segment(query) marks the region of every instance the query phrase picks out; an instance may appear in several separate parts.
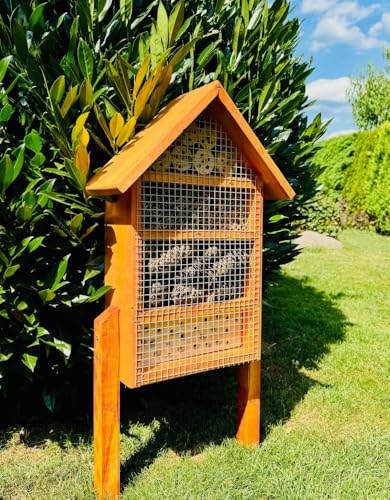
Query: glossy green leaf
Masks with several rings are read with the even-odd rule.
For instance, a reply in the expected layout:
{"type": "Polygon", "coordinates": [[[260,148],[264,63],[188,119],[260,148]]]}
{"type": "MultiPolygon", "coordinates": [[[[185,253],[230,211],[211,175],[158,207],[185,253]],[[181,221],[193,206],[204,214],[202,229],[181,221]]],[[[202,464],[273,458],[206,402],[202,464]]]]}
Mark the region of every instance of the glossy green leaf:
{"type": "Polygon", "coordinates": [[[42,141],[40,136],[38,132],[34,130],[24,137],[24,142],[26,146],[26,147],[35,153],[39,153],[41,151],[42,147],[42,141]]]}
{"type": "Polygon", "coordinates": [[[13,106],[12,108],[11,104],[7,103],[1,108],[0,113],[0,122],[7,123],[10,118],[12,115],[14,111],[13,106]]]}
{"type": "Polygon", "coordinates": [[[156,25],[158,34],[161,40],[163,50],[166,50],[168,48],[169,36],[169,24],[168,15],[163,3],[160,1],[157,11],[157,21],[156,25]]]}
{"type": "Polygon", "coordinates": [[[168,27],[169,25],[169,44],[172,45],[175,41],[181,27],[182,27],[184,19],[184,0],[180,0],[174,7],[171,12],[169,16],[168,27]]]}
{"type": "Polygon", "coordinates": [[[103,5],[100,9],[99,7],[98,22],[100,23],[103,21],[109,10],[113,2],[113,0],[105,0],[103,5]]]}
{"type": "Polygon", "coordinates": [[[194,38],[181,47],[175,52],[170,60],[170,63],[173,68],[176,68],[190,52],[194,47],[198,39],[194,38]]]}
{"type": "Polygon", "coordinates": [[[8,267],[4,273],[4,275],[3,275],[5,279],[10,277],[14,275],[18,270],[20,268],[20,264],[15,264],[15,265],[8,267]]]}
{"type": "Polygon", "coordinates": [[[21,359],[24,365],[32,372],[34,372],[38,360],[38,356],[32,355],[27,353],[23,353],[21,357],[21,359]]]}
{"type": "Polygon", "coordinates": [[[81,38],[78,45],[77,53],[77,57],[79,66],[82,74],[85,79],[92,82],[94,79],[94,56],[92,51],[87,43],[81,38]]]}
{"type": "Polygon", "coordinates": [[[55,80],[50,89],[50,97],[53,103],[58,104],[61,100],[64,94],[65,90],[65,77],[66,76],[62,75],[55,80]]]}
{"type": "Polygon", "coordinates": [[[45,163],[46,159],[45,154],[44,156],[41,152],[36,154],[35,154],[33,158],[30,161],[30,165],[31,165],[36,168],[38,168],[42,166],[45,163]]]}
{"type": "Polygon", "coordinates": [[[80,92],[79,96],[80,102],[81,105],[83,110],[88,109],[92,106],[93,102],[93,88],[91,82],[88,80],[84,80],[81,85],[80,88],[80,92]]]}
{"type": "Polygon", "coordinates": [[[65,358],[69,358],[71,354],[72,350],[72,348],[71,344],[63,340],[55,338],[54,337],[52,341],[44,340],[43,341],[45,344],[55,348],[57,350],[63,354],[65,358]]]}
{"type": "Polygon", "coordinates": [[[0,60],[0,83],[2,82],[4,78],[7,71],[9,65],[12,59],[12,56],[7,56],[0,60]]]}
{"type": "Polygon", "coordinates": [[[70,222],[70,226],[71,230],[75,233],[77,233],[81,227],[84,217],[82,213],[78,213],[80,214],[77,214],[72,218],[70,222]]]}
{"type": "Polygon", "coordinates": [[[44,13],[44,9],[46,4],[46,2],[36,6],[32,12],[29,21],[29,25],[30,29],[34,30],[35,27],[38,26],[43,29],[45,21],[43,13],[44,13]]]}
{"type": "Polygon", "coordinates": [[[0,161],[0,188],[1,196],[3,196],[8,188],[11,184],[13,179],[14,171],[13,167],[13,163],[9,155],[5,154],[0,161]]]}

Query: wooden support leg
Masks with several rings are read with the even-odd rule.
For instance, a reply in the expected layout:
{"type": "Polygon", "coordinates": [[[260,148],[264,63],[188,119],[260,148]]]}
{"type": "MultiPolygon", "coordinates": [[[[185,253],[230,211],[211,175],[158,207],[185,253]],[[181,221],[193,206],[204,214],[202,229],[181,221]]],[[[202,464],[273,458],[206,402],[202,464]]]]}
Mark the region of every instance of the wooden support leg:
{"type": "Polygon", "coordinates": [[[94,430],[94,488],[99,499],[118,498],[120,493],[120,452],[119,448],[120,428],[120,407],[119,350],[119,308],[110,305],[94,322],[94,420],[93,424],[94,430]]]}
{"type": "Polygon", "coordinates": [[[258,445],[260,440],[260,361],[253,361],[239,366],[238,381],[238,424],[237,437],[238,441],[247,446],[258,445]]]}

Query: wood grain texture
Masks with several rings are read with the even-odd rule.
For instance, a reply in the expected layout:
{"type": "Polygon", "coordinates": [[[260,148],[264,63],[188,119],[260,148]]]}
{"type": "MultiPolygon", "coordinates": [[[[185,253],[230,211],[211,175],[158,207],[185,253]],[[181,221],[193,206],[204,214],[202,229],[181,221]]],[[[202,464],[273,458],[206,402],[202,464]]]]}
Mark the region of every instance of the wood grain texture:
{"type": "Polygon", "coordinates": [[[262,178],[265,185],[264,194],[266,199],[292,199],[295,193],[277,166],[274,162],[222,86],[220,82],[216,81],[194,90],[175,99],[158,114],[145,129],[140,132],[91,179],[87,185],[87,192],[92,195],[103,196],[120,194],[126,192],[139,178],[198,116],[209,107],[212,115],[222,124],[232,141],[247,160],[249,164],[262,178]]]}
{"type": "Polygon", "coordinates": [[[94,398],[93,406],[94,412],[93,424],[94,440],[94,488],[99,499],[118,498],[120,491],[120,451],[119,447],[120,437],[120,409],[119,352],[120,348],[119,331],[119,308],[111,306],[95,319],[94,326],[94,384],[93,388],[94,398]]]}
{"type": "Polygon", "coordinates": [[[238,429],[236,434],[238,441],[244,445],[249,446],[258,445],[260,440],[260,361],[253,361],[239,366],[238,371],[238,429]]]}
{"type": "MultiPolygon", "coordinates": [[[[209,242],[213,240],[235,240],[250,241],[254,240],[255,235],[255,231],[243,229],[244,230],[195,230],[191,229],[185,230],[162,230],[147,229],[139,231],[139,233],[143,240],[162,241],[167,240],[174,241],[203,240],[209,242]]],[[[253,220],[249,216],[248,220],[253,220]]]]}
{"type": "Polygon", "coordinates": [[[250,278],[247,284],[246,296],[250,300],[256,300],[257,306],[253,310],[248,322],[257,325],[258,331],[258,336],[253,340],[257,345],[258,353],[257,351],[258,360],[240,366],[238,370],[238,424],[237,437],[238,441],[247,446],[255,445],[259,444],[260,438],[260,384],[261,380],[260,369],[261,348],[262,294],[262,280],[258,279],[258,275],[262,276],[262,248],[263,226],[263,185],[258,181],[256,197],[250,209],[254,211],[253,216],[258,223],[260,236],[256,238],[252,252],[250,265],[251,269],[250,278]]]}
{"type": "Polygon", "coordinates": [[[105,284],[113,287],[106,295],[106,306],[115,305],[120,308],[120,340],[121,344],[120,357],[120,379],[127,387],[135,387],[136,355],[136,308],[138,295],[136,250],[138,242],[138,237],[135,227],[135,187],[125,194],[118,197],[117,201],[106,202],[105,219],[105,284]]]}
{"type": "Polygon", "coordinates": [[[254,188],[253,180],[239,177],[215,176],[196,176],[192,174],[181,174],[169,172],[157,172],[149,170],[142,177],[143,181],[150,182],[176,184],[184,184],[204,186],[210,187],[208,186],[223,188],[239,188],[237,189],[245,188],[249,189],[254,188]]]}
{"type": "MultiPolygon", "coordinates": [[[[178,361],[165,362],[158,365],[144,370],[145,379],[147,384],[156,382],[185,376],[204,371],[208,371],[233,365],[236,365],[246,359],[250,361],[253,357],[252,348],[245,345],[241,345],[243,346],[211,352],[204,354],[197,354],[192,357],[181,359],[179,363],[178,361]]],[[[145,385],[145,382],[139,385],[145,385]]]]}

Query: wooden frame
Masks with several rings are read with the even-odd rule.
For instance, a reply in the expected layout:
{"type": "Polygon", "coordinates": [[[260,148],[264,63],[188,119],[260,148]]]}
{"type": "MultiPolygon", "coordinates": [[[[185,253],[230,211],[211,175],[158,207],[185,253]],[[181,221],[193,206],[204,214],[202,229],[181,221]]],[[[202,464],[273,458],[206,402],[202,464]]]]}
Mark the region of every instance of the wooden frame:
{"type": "MultiPolygon", "coordinates": [[[[116,498],[120,492],[119,469],[119,381],[132,388],[142,385],[137,378],[138,358],[137,327],[141,281],[137,259],[141,252],[142,241],[155,240],[240,240],[253,243],[249,276],[244,296],[225,302],[197,305],[194,314],[222,311],[230,304],[236,314],[244,314],[240,328],[242,342],[236,339],[232,348],[191,354],[178,365],[175,361],[165,361],[157,366],[148,365],[148,383],[160,381],[159,373],[164,368],[166,375],[163,380],[232,364],[242,363],[238,371],[238,420],[237,439],[245,445],[258,445],[260,437],[260,367],[261,345],[261,281],[253,279],[256,273],[261,275],[263,200],[292,199],[295,193],[220,83],[213,82],[176,99],[160,112],[145,129],[138,134],[91,179],[87,186],[87,193],[95,196],[116,197],[106,201],[105,220],[105,282],[113,288],[106,294],[106,310],[95,320],[94,353],[94,439],[95,453],[94,484],[98,498],[116,498]],[[252,212],[250,218],[256,222],[243,230],[208,230],[174,231],[144,230],[137,225],[137,210],[141,201],[141,180],[160,183],[194,184],[194,176],[185,174],[170,174],[148,171],[150,167],[195,119],[202,114],[214,117],[230,138],[233,144],[256,175],[256,183],[244,177],[199,177],[195,182],[200,186],[253,190],[254,200],[250,200],[252,212]],[[251,320],[255,333],[249,343],[246,333],[251,320]]],[[[181,316],[189,307],[170,306],[142,311],[142,322],[164,321],[165,316],[171,320],[181,316]]]]}

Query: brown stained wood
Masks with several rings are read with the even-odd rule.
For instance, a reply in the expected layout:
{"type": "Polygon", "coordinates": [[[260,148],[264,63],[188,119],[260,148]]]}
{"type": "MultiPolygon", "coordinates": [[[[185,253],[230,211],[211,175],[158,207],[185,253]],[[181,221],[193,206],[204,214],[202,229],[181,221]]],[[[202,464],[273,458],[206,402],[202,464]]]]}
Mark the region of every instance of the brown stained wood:
{"type": "MultiPolygon", "coordinates": [[[[193,374],[198,372],[211,370],[236,364],[245,358],[249,360],[252,358],[252,348],[244,344],[241,347],[212,352],[205,354],[196,355],[192,357],[181,359],[179,363],[177,361],[165,362],[149,369],[145,369],[143,373],[148,384],[163,380],[170,379],[193,374]],[[169,373],[169,378],[164,375],[169,373]]],[[[140,386],[145,385],[144,383],[139,383],[140,386]]]]}
{"type": "Polygon", "coordinates": [[[159,321],[174,320],[189,316],[194,317],[210,314],[214,312],[222,314],[240,310],[244,310],[248,307],[257,306],[257,304],[246,297],[231,300],[209,303],[203,303],[195,305],[179,306],[169,306],[150,309],[143,312],[139,318],[142,323],[149,323],[159,321]]]}
{"type": "Polygon", "coordinates": [[[135,325],[136,317],[137,283],[136,250],[138,239],[133,219],[136,210],[131,211],[131,207],[135,202],[135,196],[130,189],[126,194],[121,196],[115,201],[106,202],[105,221],[105,284],[113,287],[106,295],[106,306],[115,305],[120,308],[120,334],[121,338],[120,365],[120,379],[127,387],[135,387],[136,331],[135,325]]]}
{"type": "Polygon", "coordinates": [[[236,188],[240,189],[244,188],[251,189],[255,188],[253,181],[250,179],[236,177],[202,176],[198,176],[191,174],[179,174],[170,172],[166,173],[162,173],[149,170],[141,177],[144,182],[166,183],[173,184],[183,184],[207,186],[226,188],[236,188]]]}
{"type": "Polygon", "coordinates": [[[247,446],[258,445],[260,440],[260,361],[252,361],[239,366],[238,385],[238,428],[236,436],[239,442],[247,446]]]}
{"type": "Polygon", "coordinates": [[[110,306],[99,316],[95,319],[94,326],[94,379],[93,388],[94,398],[93,402],[94,416],[93,422],[94,436],[94,488],[99,499],[118,498],[120,491],[120,452],[119,448],[120,438],[120,409],[119,352],[120,348],[119,331],[119,309],[114,306],[110,306]]]}
{"type": "Polygon", "coordinates": [[[143,367],[147,368],[171,361],[177,361],[179,366],[183,359],[208,353],[240,347],[242,343],[240,327],[243,315],[241,311],[228,311],[224,324],[217,327],[212,325],[218,323],[219,312],[214,312],[208,315],[194,317],[184,320],[171,321],[172,319],[144,325],[143,332],[143,367]]]}
{"type": "Polygon", "coordinates": [[[255,232],[246,230],[237,231],[233,230],[162,230],[147,229],[139,231],[139,233],[143,240],[175,240],[179,241],[184,240],[236,240],[251,241],[255,239],[255,232]]]}
{"type": "Polygon", "coordinates": [[[226,92],[220,82],[216,81],[185,94],[174,100],[159,113],[146,128],[140,132],[91,179],[87,185],[88,194],[98,196],[106,196],[124,193],[140,178],[157,159],[198,116],[210,106],[210,111],[222,125],[240,152],[247,160],[253,170],[261,176],[264,183],[264,195],[266,199],[292,199],[295,193],[283,175],[226,92]]]}

